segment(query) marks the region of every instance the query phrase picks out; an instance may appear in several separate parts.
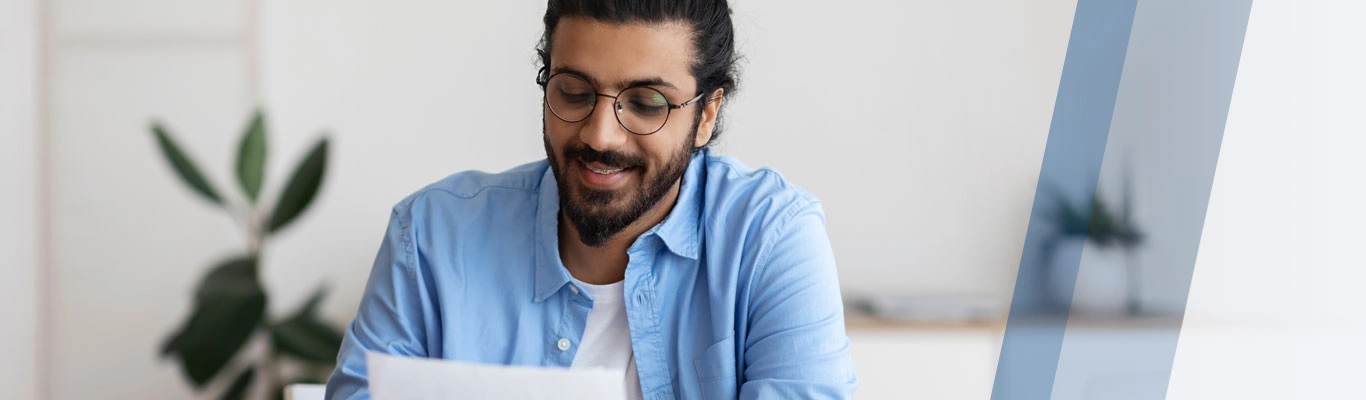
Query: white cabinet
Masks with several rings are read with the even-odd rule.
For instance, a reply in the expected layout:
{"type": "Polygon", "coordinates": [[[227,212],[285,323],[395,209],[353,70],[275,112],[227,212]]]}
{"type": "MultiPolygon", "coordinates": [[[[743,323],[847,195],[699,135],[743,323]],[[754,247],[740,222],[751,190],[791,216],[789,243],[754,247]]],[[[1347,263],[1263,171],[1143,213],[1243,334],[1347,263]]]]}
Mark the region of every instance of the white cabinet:
{"type": "Polygon", "coordinates": [[[1003,331],[994,327],[864,327],[851,324],[847,333],[851,340],[852,354],[860,381],[855,399],[884,399],[987,400],[990,396],[1003,331]]]}
{"type": "MultiPolygon", "coordinates": [[[[860,380],[857,399],[886,399],[989,400],[1004,333],[1004,321],[961,325],[936,325],[878,322],[853,318],[848,325],[853,357],[860,380]]],[[[1102,400],[1162,398],[1172,363],[1171,358],[1180,326],[1178,318],[1086,319],[1069,321],[1059,356],[1051,399],[1102,400]]]]}

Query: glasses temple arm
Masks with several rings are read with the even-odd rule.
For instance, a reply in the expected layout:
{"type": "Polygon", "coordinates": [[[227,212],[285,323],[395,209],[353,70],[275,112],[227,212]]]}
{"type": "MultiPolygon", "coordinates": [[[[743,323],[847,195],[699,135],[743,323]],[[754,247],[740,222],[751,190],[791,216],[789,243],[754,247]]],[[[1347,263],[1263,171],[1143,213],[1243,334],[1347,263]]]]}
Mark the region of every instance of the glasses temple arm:
{"type": "Polygon", "coordinates": [[[699,93],[698,95],[691,99],[676,106],[671,106],[672,109],[680,109],[698,101],[702,98],[705,93],[699,93]]]}

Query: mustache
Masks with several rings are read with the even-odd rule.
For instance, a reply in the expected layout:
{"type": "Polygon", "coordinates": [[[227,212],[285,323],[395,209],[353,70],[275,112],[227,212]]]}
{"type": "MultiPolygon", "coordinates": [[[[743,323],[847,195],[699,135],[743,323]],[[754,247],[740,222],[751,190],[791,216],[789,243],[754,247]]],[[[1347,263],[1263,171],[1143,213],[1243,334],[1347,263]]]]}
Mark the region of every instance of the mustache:
{"type": "Polygon", "coordinates": [[[572,146],[564,148],[564,157],[569,160],[579,160],[585,163],[596,162],[614,168],[629,168],[644,165],[645,161],[643,157],[615,151],[598,151],[585,146],[572,146]]]}

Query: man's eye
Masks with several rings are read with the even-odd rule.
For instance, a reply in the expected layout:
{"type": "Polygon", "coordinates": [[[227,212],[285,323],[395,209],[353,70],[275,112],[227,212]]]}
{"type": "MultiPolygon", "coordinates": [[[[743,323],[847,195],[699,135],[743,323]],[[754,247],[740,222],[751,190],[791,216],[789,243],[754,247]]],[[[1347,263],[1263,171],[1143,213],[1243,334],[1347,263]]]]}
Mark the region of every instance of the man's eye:
{"type": "Polygon", "coordinates": [[[657,105],[659,103],[651,102],[645,102],[634,100],[627,102],[631,112],[636,113],[642,116],[656,116],[663,115],[666,111],[667,106],[657,105]]]}
{"type": "Polygon", "coordinates": [[[587,103],[591,101],[594,96],[592,93],[582,92],[573,93],[567,92],[562,91],[560,96],[565,102],[578,104],[587,103]]]}

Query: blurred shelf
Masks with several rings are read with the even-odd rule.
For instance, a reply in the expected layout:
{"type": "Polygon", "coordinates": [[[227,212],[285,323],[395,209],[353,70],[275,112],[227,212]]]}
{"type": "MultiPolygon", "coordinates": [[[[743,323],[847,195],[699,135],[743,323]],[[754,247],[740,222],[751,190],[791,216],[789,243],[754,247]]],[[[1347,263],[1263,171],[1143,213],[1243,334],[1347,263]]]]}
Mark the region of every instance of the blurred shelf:
{"type": "MultiPolygon", "coordinates": [[[[846,330],[850,332],[867,332],[903,330],[910,331],[982,330],[991,331],[1004,331],[1007,325],[1007,318],[968,320],[927,320],[923,321],[891,319],[883,318],[860,312],[847,312],[846,317],[846,330]]],[[[1176,330],[1181,328],[1181,318],[1173,316],[1144,316],[1116,317],[1076,316],[1068,320],[1067,325],[1069,329],[1078,328],[1092,330],[1176,330]]],[[[1025,326],[1051,324],[1058,322],[1058,317],[1018,321],[1018,325],[1025,326]]]]}
{"type": "Polygon", "coordinates": [[[852,332],[909,330],[932,331],[961,330],[1003,330],[1006,322],[1005,318],[995,319],[969,320],[925,320],[921,321],[880,318],[866,313],[856,312],[846,314],[846,330],[852,332]]]}

